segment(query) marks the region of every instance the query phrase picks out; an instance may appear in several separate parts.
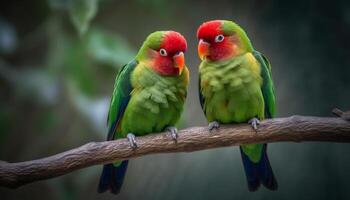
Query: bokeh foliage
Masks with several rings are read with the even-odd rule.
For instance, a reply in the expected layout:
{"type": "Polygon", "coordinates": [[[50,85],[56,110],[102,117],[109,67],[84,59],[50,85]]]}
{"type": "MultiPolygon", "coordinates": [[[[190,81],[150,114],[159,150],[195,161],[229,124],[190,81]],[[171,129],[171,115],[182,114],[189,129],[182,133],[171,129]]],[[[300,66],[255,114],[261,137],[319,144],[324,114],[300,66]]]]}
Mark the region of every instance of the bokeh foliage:
{"type": "MultiPolygon", "coordinates": [[[[196,53],[196,29],[203,21],[213,19],[231,19],[242,25],[248,33],[256,49],[264,53],[272,63],[278,106],[278,116],[288,116],[294,114],[329,116],[332,108],[336,106],[347,110],[350,106],[349,58],[350,46],[350,7],[348,1],[305,1],[249,0],[187,1],[143,0],[120,1],[112,0],[38,0],[40,1],[4,2],[0,9],[0,159],[12,162],[35,159],[73,148],[91,141],[101,141],[105,139],[106,129],[106,115],[115,77],[119,68],[132,59],[141,43],[149,33],[156,30],[173,29],[183,33],[187,39],[189,48],[186,54],[186,61],[191,73],[191,81],[181,126],[197,126],[206,124],[198,102],[197,89],[197,67],[199,63],[196,53]]],[[[349,199],[350,159],[350,147],[345,144],[317,143],[293,144],[289,142],[269,145],[270,159],[280,185],[279,191],[273,193],[263,189],[255,193],[248,193],[240,157],[237,148],[225,148],[185,154],[152,155],[132,160],[120,199],[323,199],[349,199]]],[[[0,199],[107,199],[116,198],[109,194],[97,195],[96,188],[101,166],[95,166],[54,179],[32,184],[16,190],[0,189],[0,199]]]]}

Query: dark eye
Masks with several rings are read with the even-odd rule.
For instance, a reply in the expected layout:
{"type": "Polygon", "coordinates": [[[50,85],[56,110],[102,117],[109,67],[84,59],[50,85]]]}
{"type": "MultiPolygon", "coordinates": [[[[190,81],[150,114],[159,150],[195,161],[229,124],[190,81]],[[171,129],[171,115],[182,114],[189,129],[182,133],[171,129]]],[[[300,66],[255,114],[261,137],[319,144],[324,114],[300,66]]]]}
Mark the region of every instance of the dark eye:
{"type": "Polygon", "coordinates": [[[218,42],[216,43],[221,42],[224,40],[224,36],[220,34],[221,35],[217,35],[215,38],[215,42],[218,42]]]}
{"type": "Polygon", "coordinates": [[[178,56],[184,53],[181,51],[180,51],[176,53],[175,56],[178,56]]]}
{"type": "Polygon", "coordinates": [[[160,55],[163,56],[167,56],[167,51],[166,50],[162,48],[162,49],[159,50],[160,55]]]}

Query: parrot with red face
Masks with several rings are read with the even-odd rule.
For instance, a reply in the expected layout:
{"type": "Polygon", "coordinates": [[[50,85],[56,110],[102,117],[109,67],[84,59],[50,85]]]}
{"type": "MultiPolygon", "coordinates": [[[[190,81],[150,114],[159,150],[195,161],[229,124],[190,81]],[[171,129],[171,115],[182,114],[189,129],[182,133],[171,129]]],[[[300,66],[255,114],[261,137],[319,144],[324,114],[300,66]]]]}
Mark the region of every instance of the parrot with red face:
{"type": "MultiPolygon", "coordinates": [[[[275,96],[270,63],[264,55],[254,49],[245,31],[238,25],[232,21],[222,20],[214,20],[203,23],[198,29],[197,36],[199,40],[198,49],[199,56],[202,61],[199,67],[199,92],[200,102],[205,115],[209,123],[208,127],[210,131],[217,128],[222,124],[239,123],[248,122],[256,132],[261,120],[275,117],[275,96]]],[[[276,190],[278,186],[267,155],[267,144],[249,144],[240,146],[240,150],[249,190],[256,191],[261,184],[271,190],[276,190]]]]}
{"type": "MultiPolygon", "coordinates": [[[[119,72],[116,78],[108,116],[108,133],[107,140],[112,140],[122,138],[127,138],[132,149],[137,148],[136,136],[142,136],[151,133],[164,131],[168,131],[173,139],[177,140],[177,130],[175,126],[179,119],[182,112],[187,92],[187,88],[189,81],[189,72],[185,64],[184,52],[187,50],[187,44],[185,39],[180,33],[173,31],[157,31],[149,35],[144,42],[134,60],[125,65],[119,72]]],[[[119,193],[123,183],[128,164],[128,160],[124,160],[109,164],[104,165],[98,188],[98,192],[102,193],[108,190],[115,194],[119,193]]]]}

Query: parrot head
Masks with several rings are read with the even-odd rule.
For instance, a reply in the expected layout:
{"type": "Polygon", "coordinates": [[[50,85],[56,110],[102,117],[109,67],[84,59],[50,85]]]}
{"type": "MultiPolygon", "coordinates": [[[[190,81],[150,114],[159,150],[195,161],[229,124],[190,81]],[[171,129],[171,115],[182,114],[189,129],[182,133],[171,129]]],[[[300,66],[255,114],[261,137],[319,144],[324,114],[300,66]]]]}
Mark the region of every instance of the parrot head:
{"type": "Polygon", "coordinates": [[[173,31],[157,31],[152,33],[147,37],[140,50],[137,56],[136,55],[137,60],[142,61],[147,63],[147,65],[160,75],[169,76],[177,76],[181,75],[185,65],[185,61],[184,54],[187,48],[187,44],[185,39],[180,33],[173,31]]]}
{"type": "Polygon", "coordinates": [[[219,61],[226,60],[239,55],[246,52],[251,52],[253,49],[248,37],[245,32],[240,26],[235,23],[231,21],[223,20],[214,20],[203,23],[198,29],[197,32],[197,38],[199,39],[198,50],[199,57],[203,60],[207,59],[210,61],[219,61]]]}

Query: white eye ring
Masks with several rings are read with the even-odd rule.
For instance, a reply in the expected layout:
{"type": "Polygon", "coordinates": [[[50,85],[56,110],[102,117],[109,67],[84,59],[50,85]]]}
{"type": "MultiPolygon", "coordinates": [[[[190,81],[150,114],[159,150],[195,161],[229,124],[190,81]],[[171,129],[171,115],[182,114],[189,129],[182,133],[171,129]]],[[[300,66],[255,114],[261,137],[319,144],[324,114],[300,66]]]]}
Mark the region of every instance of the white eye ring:
{"type": "Polygon", "coordinates": [[[181,51],[178,52],[174,55],[177,56],[183,54],[183,52],[181,51]]]}
{"type": "Polygon", "coordinates": [[[162,49],[159,50],[160,55],[163,56],[167,56],[167,51],[166,50],[162,48],[162,49]]]}
{"type": "Polygon", "coordinates": [[[219,36],[218,34],[215,38],[215,42],[218,42],[216,43],[221,42],[224,40],[224,37],[221,33],[219,36]]]}

